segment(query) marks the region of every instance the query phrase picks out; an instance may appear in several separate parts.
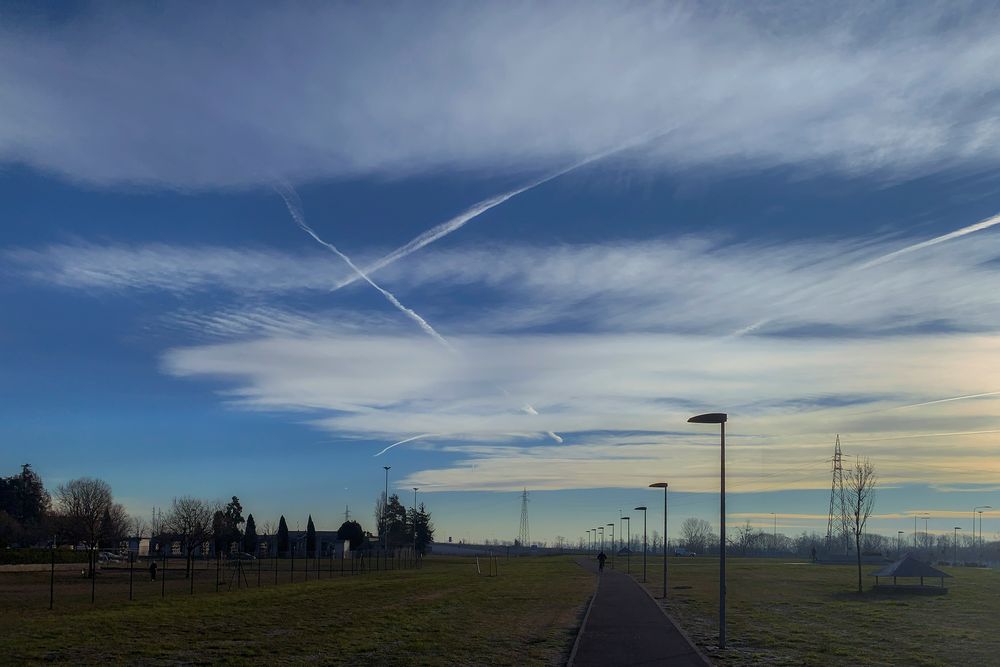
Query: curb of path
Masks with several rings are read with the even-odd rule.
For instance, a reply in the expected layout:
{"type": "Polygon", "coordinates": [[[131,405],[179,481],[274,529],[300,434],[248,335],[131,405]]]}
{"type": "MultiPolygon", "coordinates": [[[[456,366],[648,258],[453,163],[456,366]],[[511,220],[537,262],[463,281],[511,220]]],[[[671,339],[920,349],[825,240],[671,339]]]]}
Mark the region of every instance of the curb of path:
{"type": "Polygon", "coordinates": [[[594,602],[598,594],[599,582],[599,578],[594,592],[591,596],[585,613],[578,631],[570,654],[565,667],[572,667],[581,641],[582,636],[594,602]]]}
{"type": "Polygon", "coordinates": [[[645,585],[639,582],[633,577],[631,577],[640,588],[649,596],[664,615],[672,624],[694,650],[707,667],[711,667],[714,665],[706,655],[677,621],[666,609],[649,590],[645,585]]]}

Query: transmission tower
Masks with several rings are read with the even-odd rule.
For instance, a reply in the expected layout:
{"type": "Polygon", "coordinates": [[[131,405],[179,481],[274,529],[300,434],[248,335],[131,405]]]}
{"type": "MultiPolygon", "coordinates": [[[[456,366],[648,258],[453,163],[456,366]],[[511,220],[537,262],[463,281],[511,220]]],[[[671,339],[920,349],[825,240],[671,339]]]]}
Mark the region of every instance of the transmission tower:
{"type": "Polygon", "coordinates": [[[846,553],[850,542],[848,538],[848,518],[846,498],[844,493],[841,442],[840,444],[839,433],[836,438],[834,455],[832,461],[832,479],[831,492],[828,515],[828,523],[826,539],[828,551],[832,551],[838,546],[844,548],[846,553]]]}
{"type": "Polygon", "coordinates": [[[528,494],[525,487],[522,493],[521,512],[519,533],[518,538],[518,542],[521,547],[526,547],[530,546],[529,524],[528,515],[528,494]]]}

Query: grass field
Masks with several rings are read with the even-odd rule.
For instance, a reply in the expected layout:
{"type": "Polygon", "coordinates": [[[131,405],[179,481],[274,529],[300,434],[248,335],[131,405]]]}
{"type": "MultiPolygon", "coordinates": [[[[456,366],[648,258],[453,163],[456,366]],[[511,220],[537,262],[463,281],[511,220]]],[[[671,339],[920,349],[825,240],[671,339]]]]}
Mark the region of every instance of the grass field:
{"type": "MultiPolygon", "coordinates": [[[[720,665],[983,665],[1000,663],[1000,572],[968,568],[939,568],[955,576],[944,581],[950,592],[942,596],[875,594],[868,590],[874,581],[866,575],[877,567],[863,565],[866,593],[856,593],[856,567],[800,563],[771,559],[727,559],[727,652],[715,651],[718,639],[718,560],[709,558],[670,558],[669,563],[668,609],[690,636],[720,665]]],[[[662,559],[649,559],[647,567],[648,587],[658,598],[662,591],[662,559]]],[[[641,572],[641,557],[632,561],[632,573],[641,572]]]]}
{"type": "Polygon", "coordinates": [[[323,572],[319,581],[312,572],[309,580],[275,586],[266,569],[261,574],[262,588],[256,588],[256,571],[247,574],[251,588],[216,594],[214,567],[197,571],[193,597],[181,572],[168,572],[166,598],[160,599],[160,582],[148,582],[148,574],[136,572],[136,602],[127,602],[127,571],[98,577],[97,605],[90,606],[89,581],[69,572],[57,584],[57,608],[48,611],[48,575],[0,574],[0,652],[5,662],[140,663],[146,664],[219,663],[422,665],[562,665],[574,639],[585,604],[593,588],[593,578],[569,558],[524,558],[501,562],[501,577],[478,576],[472,559],[428,557],[420,570],[401,570],[349,576],[323,572]]]}

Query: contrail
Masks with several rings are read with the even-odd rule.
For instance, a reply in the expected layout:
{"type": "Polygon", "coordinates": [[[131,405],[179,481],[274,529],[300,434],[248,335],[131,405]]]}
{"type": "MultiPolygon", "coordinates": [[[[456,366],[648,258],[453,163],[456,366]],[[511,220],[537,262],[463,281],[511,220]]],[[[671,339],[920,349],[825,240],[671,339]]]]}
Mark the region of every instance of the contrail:
{"type": "MultiPolygon", "coordinates": [[[[378,291],[395,307],[419,325],[418,326],[452,354],[457,354],[455,348],[425,320],[416,312],[402,304],[393,294],[376,283],[347,256],[332,244],[325,241],[306,223],[301,210],[301,203],[295,191],[288,184],[282,184],[274,188],[282,198],[293,219],[300,228],[308,234],[318,243],[322,245],[334,253],[341,259],[362,279],[378,291]]],[[[537,411],[527,403],[524,409],[530,414],[538,415],[537,411]]],[[[558,442],[563,442],[559,436],[547,430],[546,434],[558,442]]],[[[498,387],[503,394],[508,394],[503,388],[498,387]]],[[[396,443],[385,450],[402,443],[396,443]]]]}
{"type": "MultiPolygon", "coordinates": [[[[887,253],[859,265],[847,269],[847,271],[863,270],[877,266],[890,261],[900,256],[979,231],[990,228],[1000,223],[1000,213],[974,224],[959,229],[952,232],[887,253]]],[[[775,318],[765,318],[732,333],[729,337],[739,337],[751,333],[771,322],[775,318]]]]}
{"type": "Polygon", "coordinates": [[[394,443],[386,447],[374,455],[374,457],[380,456],[391,449],[399,445],[420,439],[437,436],[445,435],[446,434],[434,433],[426,433],[407,438],[394,443]]]}
{"type": "Polygon", "coordinates": [[[1000,433],[1000,429],[994,429],[992,430],[969,431],[963,432],[937,433],[915,434],[860,439],[842,438],[845,443],[870,442],[910,439],[933,437],[958,436],[984,434],[1000,433]]]}
{"type": "MultiPolygon", "coordinates": [[[[363,268],[365,273],[370,274],[391,264],[459,229],[475,218],[510,199],[589,164],[651,140],[648,136],[627,142],[619,146],[588,157],[571,165],[530,182],[522,186],[479,202],[460,214],[420,234],[409,242],[363,268]]],[[[330,290],[335,291],[357,281],[361,276],[354,275],[340,280],[330,290]]]]}
{"type": "Polygon", "coordinates": [[[295,192],[288,186],[274,188],[284,201],[293,219],[300,228],[308,234],[317,242],[330,250],[340,258],[362,279],[382,294],[391,304],[416,323],[424,331],[450,352],[455,353],[453,346],[416,312],[405,306],[391,293],[376,283],[363,271],[355,265],[353,261],[336,247],[320,238],[316,233],[305,221],[301,211],[301,205],[295,192]],[[296,201],[292,201],[293,196],[296,201]]]}
{"type": "Polygon", "coordinates": [[[1000,391],[994,391],[968,395],[964,395],[929,401],[920,403],[901,406],[892,409],[905,409],[925,406],[949,402],[976,398],[1000,395],[1000,391]]]}
{"type": "Polygon", "coordinates": [[[856,268],[861,269],[870,268],[881,264],[901,255],[906,254],[956,238],[992,227],[1000,223],[1000,213],[979,222],[931,239],[905,247],[899,250],[883,255],[861,265],[856,268]]]}

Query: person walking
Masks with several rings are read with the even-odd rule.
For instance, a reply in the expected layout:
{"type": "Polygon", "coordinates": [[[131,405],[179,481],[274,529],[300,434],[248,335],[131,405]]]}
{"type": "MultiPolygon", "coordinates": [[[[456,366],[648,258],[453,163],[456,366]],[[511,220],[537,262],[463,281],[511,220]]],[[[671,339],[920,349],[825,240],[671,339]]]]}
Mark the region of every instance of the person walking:
{"type": "Polygon", "coordinates": [[[598,554],[597,559],[599,563],[599,571],[603,571],[605,563],[607,559],[606,554],[602,551],[598,554]]]}
{"type": "Polygon", "coordinates": [[[157,565],[156,561],[151,559],[149,567],[150,579],[152,581],[156,581],[157,565]]]}

